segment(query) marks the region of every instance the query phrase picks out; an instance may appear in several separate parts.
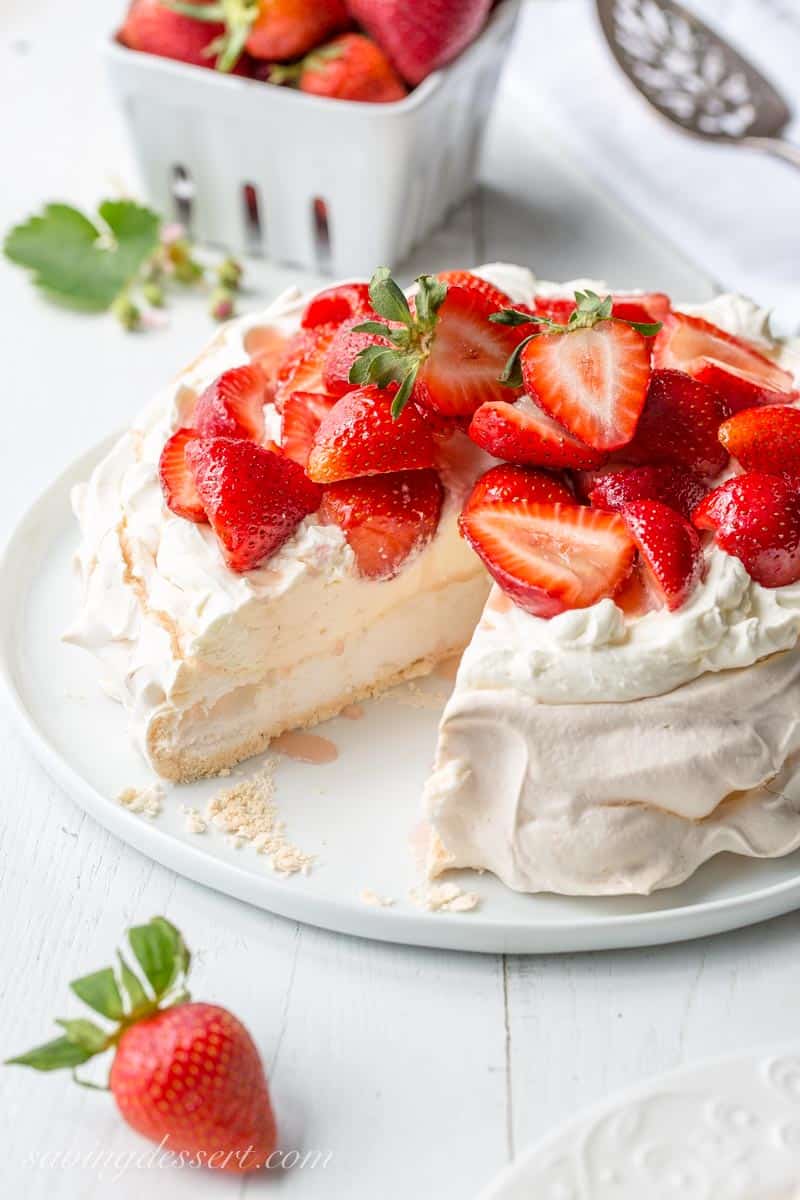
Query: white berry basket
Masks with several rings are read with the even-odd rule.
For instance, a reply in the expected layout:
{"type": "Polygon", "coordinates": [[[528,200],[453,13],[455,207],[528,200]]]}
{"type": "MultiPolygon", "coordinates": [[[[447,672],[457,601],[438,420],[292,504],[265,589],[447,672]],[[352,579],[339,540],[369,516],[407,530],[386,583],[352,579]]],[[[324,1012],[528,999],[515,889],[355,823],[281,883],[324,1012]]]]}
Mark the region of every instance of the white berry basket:
{"type": "Polygon", "coordinates": [[[326,99],[129,50],[113,39],[105,46],[110,78],[127,120],[149,201],[161,212],[188,221],[195,240],[342,277],[370,274],[376,265],[399,263],[474,187],[481,140],[521,0],[501,0],[478,39],[449,66],[431,75],[404,100],[384,105],[326,99]]]}

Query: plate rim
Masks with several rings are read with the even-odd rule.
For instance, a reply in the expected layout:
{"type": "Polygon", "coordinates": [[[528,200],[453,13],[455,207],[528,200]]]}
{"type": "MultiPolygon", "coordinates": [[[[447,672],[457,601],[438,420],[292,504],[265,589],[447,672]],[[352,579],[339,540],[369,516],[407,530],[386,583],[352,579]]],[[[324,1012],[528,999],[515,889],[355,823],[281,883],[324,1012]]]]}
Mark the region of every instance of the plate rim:
{"type": "Polygon", "coordinates": [[[87,477],[94,465],[121,435],[116,431],[73,460],[43,489],[18,519],[0,551],[0,692],[19,732],[49,776],[99,824],[149,858],[194,881],[286,918],[327,930],[396,944],[493,954],[566,953],[640,947],[690,940],[744,927],[785,914],[800,907],[800,875],[740,894],[645,913],[577,917],[570,923],[542,920],[511,928],[505,920],[487,914],[414,913],[310,895],[267,876],[260,877],[193,846],[115,806],[93,786],[63,757],[36,723],[15,680],[13,655],[9,650],[20,598],[8,584],[29,528],[48,525],[42,518],[57,496],[68,494],[72,484],[87,477]]]}

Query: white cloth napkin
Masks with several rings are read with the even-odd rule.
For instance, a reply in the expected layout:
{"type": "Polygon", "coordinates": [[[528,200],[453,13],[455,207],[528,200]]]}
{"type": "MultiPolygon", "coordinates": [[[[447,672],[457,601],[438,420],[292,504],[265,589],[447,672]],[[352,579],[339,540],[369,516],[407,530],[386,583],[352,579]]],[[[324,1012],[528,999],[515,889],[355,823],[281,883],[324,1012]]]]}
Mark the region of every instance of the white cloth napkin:
{"type": "MultiPolygon", "coordinates": [[[[524,135],[524,110],[526,103],[545,115],[589,171],[627,207],[704,270],[721,288],[740,291],[775,309],[774,325],[784,333],[800,330],[800,170],[757,151],[720,146],[692,138],[666,122],[639,97],[614,60],[599,27],[594,0],[528,0],[508,82],[520,110],[520,133],[524,135]]],[[[785,136],[800,145],[800,0],[682,0],[756,66],[782,92],[795,116],[785,136]]]]}

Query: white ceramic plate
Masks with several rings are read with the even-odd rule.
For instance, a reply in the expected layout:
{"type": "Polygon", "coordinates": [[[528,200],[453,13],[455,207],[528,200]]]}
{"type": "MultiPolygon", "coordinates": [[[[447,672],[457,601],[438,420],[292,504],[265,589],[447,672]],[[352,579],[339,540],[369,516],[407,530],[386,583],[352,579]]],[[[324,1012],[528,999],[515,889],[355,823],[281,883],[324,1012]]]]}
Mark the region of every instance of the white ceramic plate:
{"type": "Polygon", "coordinates": [[[545,1140],[522,1154],[480,1197],[485,1200],[800,1200],[800,1045],[699,1064],[664,1075],[573,1120],[545,1140]]]}
{"type": "Polygon", "coordinates": [[[781,860],[757,861],[725,855],[708,864],[683,886],[645,898],[578,899],[514,894],[487,875],[457,874],[452,879],[481,897],[480,907],[470,913],[432,913],[416,907],[408,896],[417,879],[408,838],[418,819],[419,796],[434,750],[437,721],[449,682],[437,677],[366,705],[363,720],[336,719],[320,730],[339,747],[338,761],[320,767],[281,759],[277,772],[277,802],[291,841],[320,860],[310,875],[279,878],[251,848],[233,849],[216,830],[200,836],[185,831],[181,805],[203,808],[221,781],[206,781],[169,790],[162,815],[153,822],[124,810],[113,799],[126,787],[152,782],[152,773],[129,743],[123,710],[100,692],[93,658],[59,639],[78,601],[71,560],[78,540],[67,497],[72,483],[87,477],[106,445],[83,457],[34,504],[10,541],[0,575],[0,668],[22,730],[49,773],[99,822],[149,857],[197,881],[281,915],[343,932],[395,942],[486,952],[554,952],[636,946],[692,938],[752,923],[800,907],[800,853],[781,860]],[[397,901],[389,908],[370,907],[359,898],[364,888],[397,901]]]}

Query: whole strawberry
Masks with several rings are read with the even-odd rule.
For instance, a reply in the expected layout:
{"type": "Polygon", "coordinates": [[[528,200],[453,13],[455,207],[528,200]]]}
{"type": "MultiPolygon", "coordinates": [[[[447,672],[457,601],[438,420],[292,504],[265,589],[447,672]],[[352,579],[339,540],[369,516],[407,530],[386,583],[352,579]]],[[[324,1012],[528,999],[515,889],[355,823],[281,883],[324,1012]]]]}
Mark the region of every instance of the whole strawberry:
{"type": "Polygon", "coordinates": [[[401,100],[407,95],[407,89],[381,48],[375,42],[361,34],[351,33],[342,35],[331,42],[314,50],[297,64],[286,66],[273,66],[268,77],[275,84],[294,83],[301,91],[323,97],[371,103],[387,103],[401,100]]]}
{"type": "Polygon", "coordinates": [[[110,967],[76,980],[70,986],[77,996],[114,1025],[109,1031],[88,1019],[59,1020],[63,1035],[7,1062],[46,1071],[80,1066],[99,1053],[114,1050],[108,1085],[125,1120],[137,1132],[198,1164],[229,1172],[250,1172],[266,1165],[276,1146],[276,1129],[264,1073],[256,1047],[244,1026],[223,1007],[191,1002],[185,986],[190,963],[189,953],[178,930],[162,917],[155,917],[146,925],[128,929],[129,944],[150,991],[120,953],[118,974],[110,967]]]}
{"type": "Polygon", "coordinates": [[[432,72],[452,60],[475,39],[483,27],[493,0],[372,0],[347,0],[347,7],[352,15],[387,54],[395,67],[410,85],[417,85],[432,72]]]}
{"type": "Polygon", "coordinates": [[[198,66],[213,68],[215,64],[215,54],[209,51],[210,43],[223,35],[225,27],[221,21],[212,22],[209,16],[201,21],[167,7],[159,0],[133,0],[118,35],[119,41],[130,49],[145,52],[198,66]]]}

